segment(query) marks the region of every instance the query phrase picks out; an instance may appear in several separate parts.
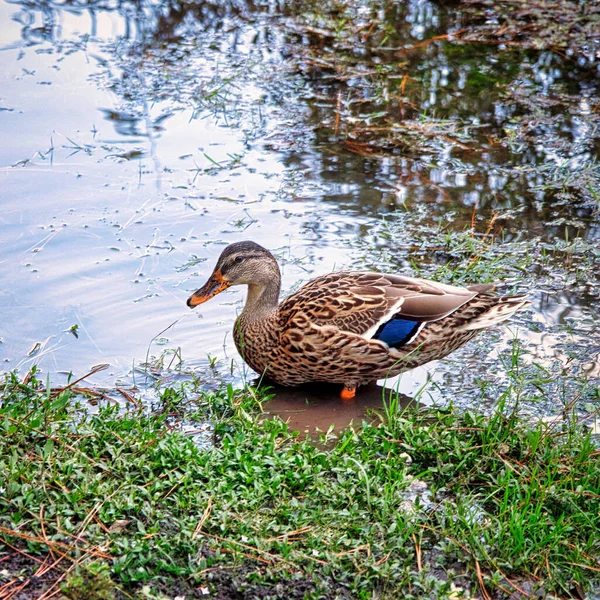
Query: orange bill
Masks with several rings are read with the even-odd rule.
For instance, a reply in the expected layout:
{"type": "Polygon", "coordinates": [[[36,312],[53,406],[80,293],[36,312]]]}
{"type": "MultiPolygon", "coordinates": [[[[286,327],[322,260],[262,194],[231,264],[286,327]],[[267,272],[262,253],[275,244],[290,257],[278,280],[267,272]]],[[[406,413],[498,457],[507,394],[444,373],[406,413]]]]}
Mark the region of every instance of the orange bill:
{"type": "Polygon", "coordinates": [[[192,308],[207,301],[219,293],[231,286],[231,282],[226,281],[222,276],[220,270],[215,270],[206,283],[189,297],[187,301],[187,305],[192,308]]]}

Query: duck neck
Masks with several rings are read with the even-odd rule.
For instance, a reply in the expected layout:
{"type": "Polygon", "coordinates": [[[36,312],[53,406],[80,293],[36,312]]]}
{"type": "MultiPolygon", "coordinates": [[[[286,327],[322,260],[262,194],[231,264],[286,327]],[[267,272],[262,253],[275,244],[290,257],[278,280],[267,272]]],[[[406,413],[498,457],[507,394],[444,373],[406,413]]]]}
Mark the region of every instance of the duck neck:
{"type": "Polygon", "coordinates": [[[248,293],[243,311],[240,316],[245,320],[263,320],[272,314],[277,308],[279,299],[280,287],[280,280],[275,280],[265,283],[258,283],[248,284],[248,293]]]}

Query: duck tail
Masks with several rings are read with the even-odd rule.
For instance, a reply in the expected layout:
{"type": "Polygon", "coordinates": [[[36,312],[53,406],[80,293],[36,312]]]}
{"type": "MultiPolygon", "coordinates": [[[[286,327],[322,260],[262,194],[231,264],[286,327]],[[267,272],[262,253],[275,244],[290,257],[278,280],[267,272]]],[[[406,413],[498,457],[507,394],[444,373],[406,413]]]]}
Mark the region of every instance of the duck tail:
{"type": "Polygon", "coordinates": [[[518,311],[532,304],[523,294],[522,296],[508,296],[500,297],[482,296],[481,300],[485,299],[486,301],[480,313],[460,326],[460,330],[464,331],[482,329],[488,328],[496,325],[508,319],[518,311]]]}

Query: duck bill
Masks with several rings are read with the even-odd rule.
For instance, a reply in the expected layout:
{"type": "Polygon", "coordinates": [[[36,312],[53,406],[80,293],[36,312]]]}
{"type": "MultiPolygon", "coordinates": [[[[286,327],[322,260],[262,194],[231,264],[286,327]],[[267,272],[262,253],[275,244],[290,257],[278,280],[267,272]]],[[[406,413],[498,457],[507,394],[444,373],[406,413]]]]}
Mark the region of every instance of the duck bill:
{"type": "Polygon", "coordinates": [[[219,269],[212,273],[212,274],[206,283],[189,297],[187,301],[187,305],[192,308],[207,301],[232,285],[231,282],[225,281],[219,269]]]}

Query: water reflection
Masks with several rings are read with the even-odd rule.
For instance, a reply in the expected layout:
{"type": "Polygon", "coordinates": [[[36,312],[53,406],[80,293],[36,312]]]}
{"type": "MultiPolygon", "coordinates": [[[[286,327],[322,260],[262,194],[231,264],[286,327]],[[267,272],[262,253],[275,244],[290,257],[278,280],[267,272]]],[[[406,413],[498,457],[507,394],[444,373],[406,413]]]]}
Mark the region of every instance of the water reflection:
{"type": "MultiPolygon", "coordinates": [[[[309,122],[317,135],[314,145],[292,144],[283,160],[289,165],[303,164],[307,178],[327,189],[323,197],[360,213],[394,211],[402,203],[431,202],[445,212],[450,201],[466,218],[475,205],[483,218],[507,207],[524,206],[519,231],[557,216],[577,222],[575,226],[545,228],[548,236],[585,235],[593,228],[593,239],[597,239],[596,203],[555,202],[538,166],[547,163],[556,169],[556,191],[560,190],[565,160],[592,165],[599,144],[595,122],[598,82],[584,71],[575,76],[572,63],[553,52],[528,53],[519,50],[503,51],[501,60],[495,47],[457,45],[441,41],[421,46],[419,42],[456,28],[452,10],[423,0],[397,5],[381,13],[375,5],[349,4],[345,11],[361,26],[382,22],[373,34],[365,37],[363,47],[353,46],[350,66],[357,71],[353,79],[323,63],[325,33],[297,22],[287,37],[272,25],[288,15],[298,16],[314,8],[311,3],[237,1],[217,3],[156,2],[61,5],[56,3],[22,2],[16,19],[22,24],[21,38],[28,44],[79,40],[82,45],[97,37],[113,41],[116,54],[108,59],[107,82],[132,112],[104,109],[106,117],[113,120],[118,134],[150,137],[149,129],[162,129],[161,122],[172,114],[170,107],[161,115],[150,117],[148,103],[196,103],[195,119],[205,115],[197,108],[207,108],[207,96],[223,101],[231,124],[237,94],[228,85],[227,75],[239,77],[230,67],[238,58],[266,61],[288,59],[295,35],[302,35],[309,54],[314,48],[314,61],[296,61],[297,67],[312,79],[309,122]],[[229,55],[223,62],[225,76],[213,80],[213,86],[196,85],[203,74],[192,61],[200,49],[197,39],[204,32],[213,35],[208,42],[229,55]],[[402,58],[398,75],[409,74],[412,82],[394,103],[380,90],[372,72],[377,64],[386,86],[396,81],[386,72],[402,58]],[[529,119],[528,127],[519,129],[520,142],[501,145],[498,141],[522,119],[529,119]],[[372,132],[354,127],[354,122],[363,122],[371,112],[372,132]],[[341,182],[355,191],[339,194],[330,188],[341,182]],[[435,111],[435,122],[416,121],[424,112],[435,111]],[[393,131],[395,124],[413,134],[412,141],[393,131]],[[114,17],[99,31],[97,18],[100,14],[114,17]],[[178,67],[183,62],[193,72],[196,83],[178,67]],[[541,104],[532,105],[531,95],[547,97],[541,104]],[[372,136],[377,136],[377,152],[367,145],[372,136]],[[389,130],[389,148],[381,141],[389,130]],[[337,147],[331,143],[342,137],[346,141],[337,147]],[[89,18],[87,28],[80,20],[85,13],[89,18]],[[534,121],[529,118],[533,109],[539,111],[534,121]],[[447,132],[438,129],[447,118],[447,132]],[[379,99],[371,97],[376,90],[384,95],[379,99]],[[232,93],[233,101],[224,100],[224,95],[232,93]],[[510,85],[510,96],[503,92],[510,85]]],[[[276,85],[264,90],[275,104],[289,100],[276,85]]],[[[587,181],[573,182],[579,195],[589,193],[587,181]]],[[[248,80],[240,79],[248,95],[248,80]]],[[[514,221],[504,229],[515,229],[514,221]]]]}
{"type": "Polygon", "coordinates": [[[327,432],[332,425],[337,432],[351,424],[360,425],[363,419],[376,420],[385,414],[385,406],[393,402],[399,411],[409,407],[418,407],[413,398],[371,383],[371,385],[360,387],[354,400],[350,403],[342,401],[339,396],[340,386],[313,385],[296,388],[285,388],[273,385],[269,391],[275,396],[264,404],[264,414],[268,416],[276,416],[287,422],[290,430],[311,434],[318,432],[327,432]]]}

